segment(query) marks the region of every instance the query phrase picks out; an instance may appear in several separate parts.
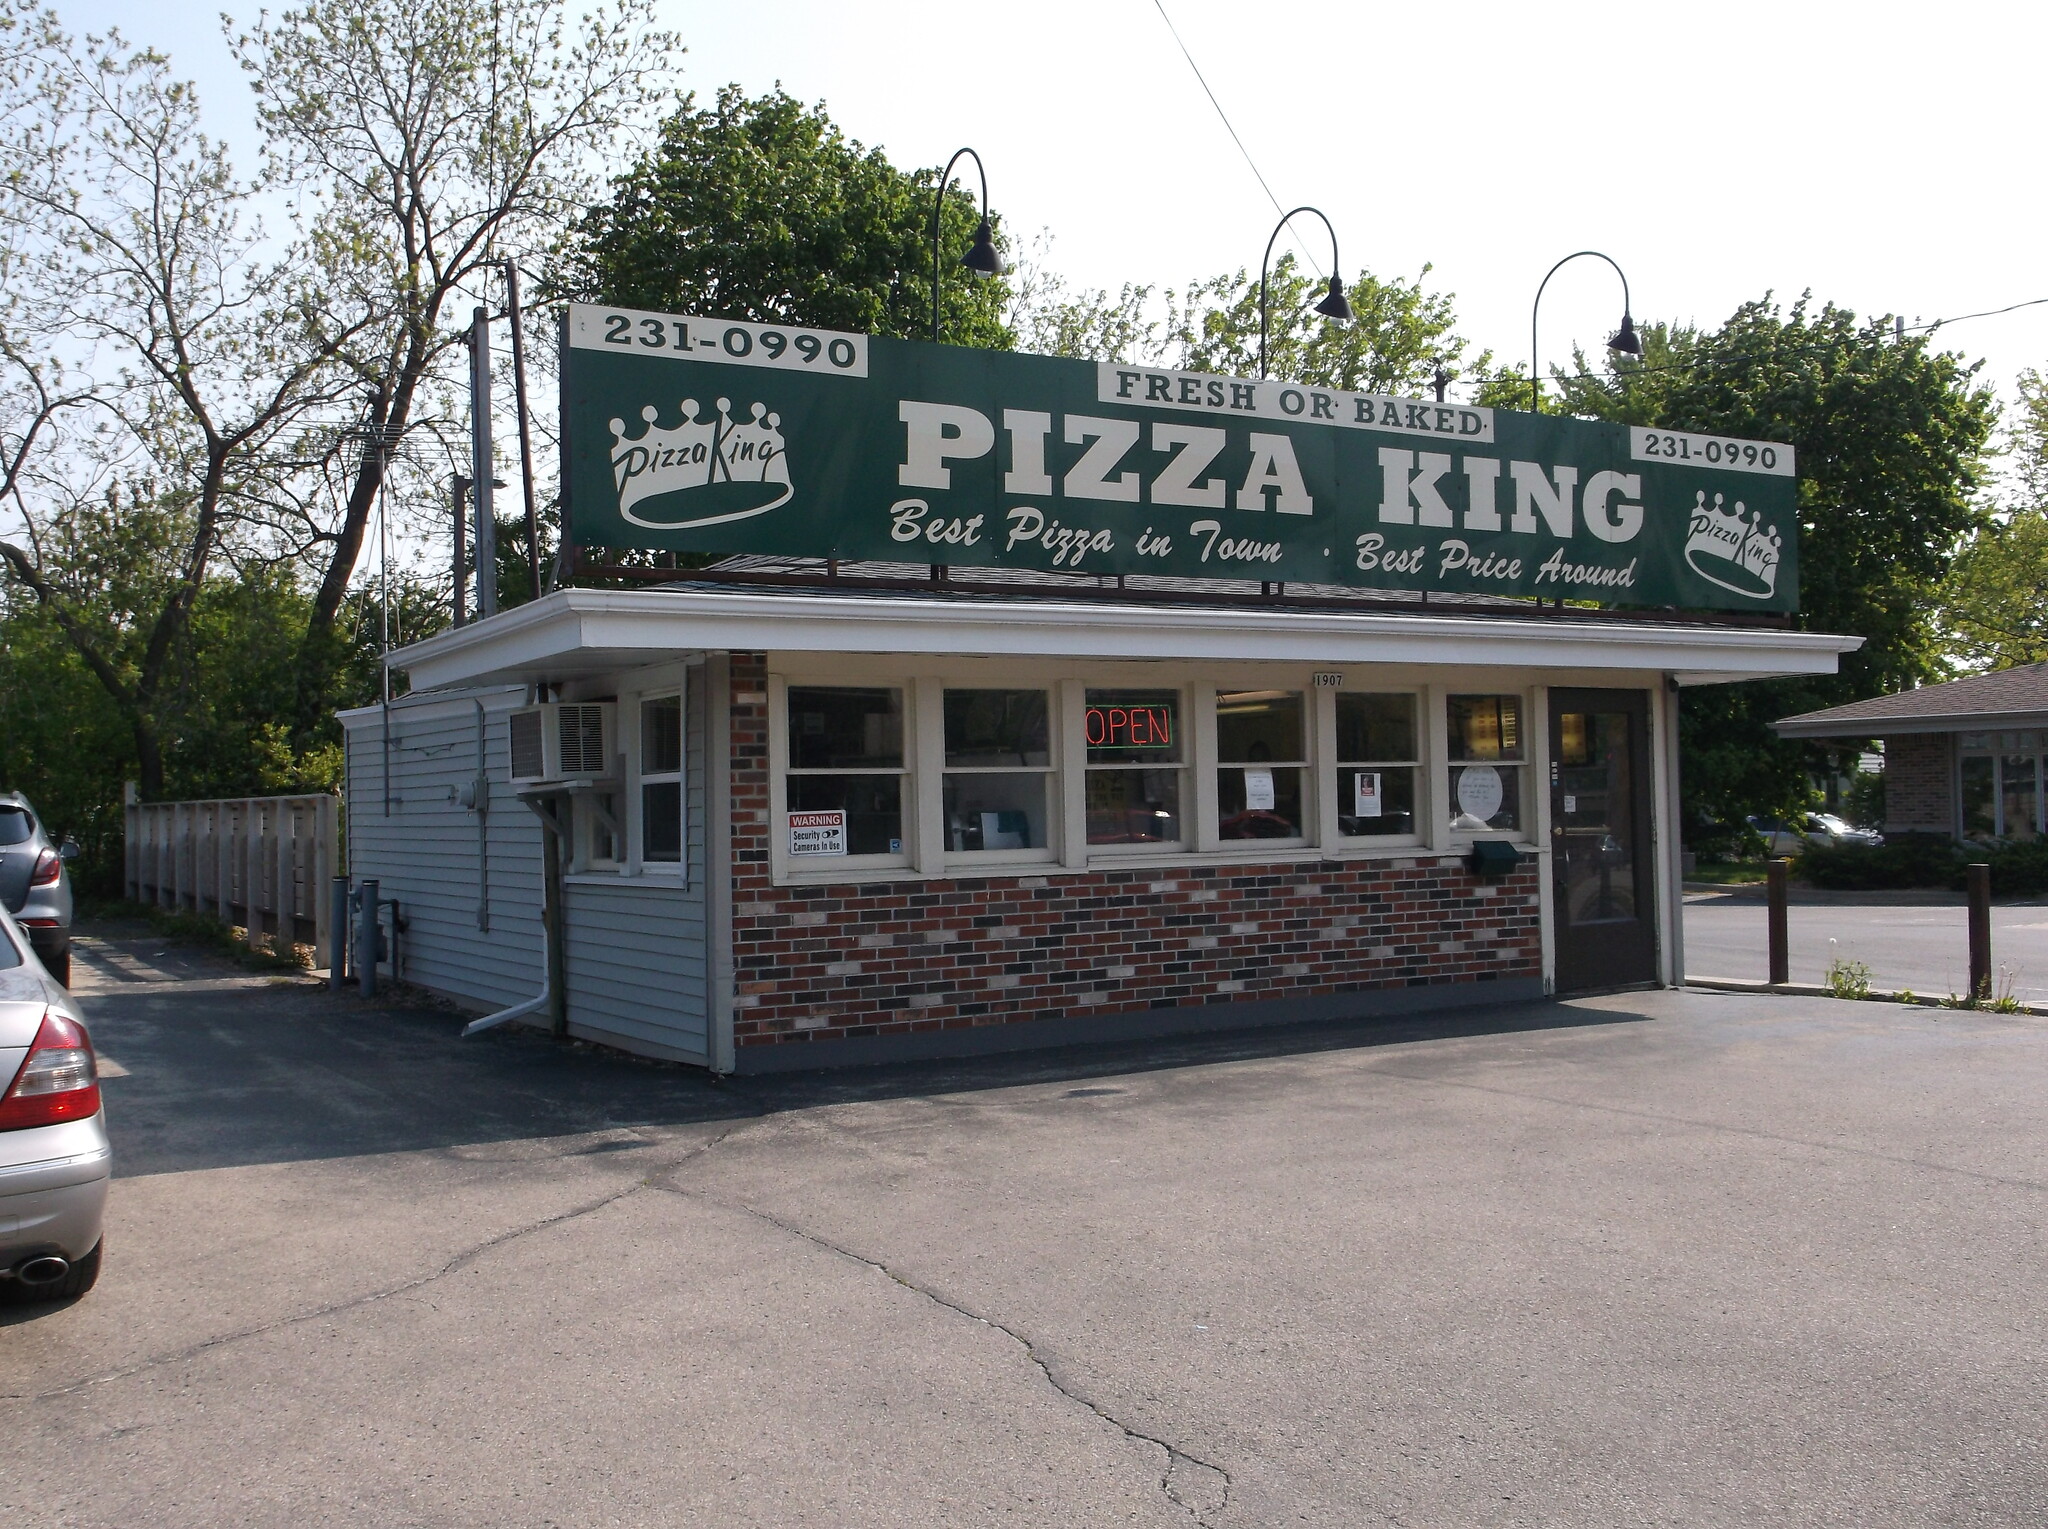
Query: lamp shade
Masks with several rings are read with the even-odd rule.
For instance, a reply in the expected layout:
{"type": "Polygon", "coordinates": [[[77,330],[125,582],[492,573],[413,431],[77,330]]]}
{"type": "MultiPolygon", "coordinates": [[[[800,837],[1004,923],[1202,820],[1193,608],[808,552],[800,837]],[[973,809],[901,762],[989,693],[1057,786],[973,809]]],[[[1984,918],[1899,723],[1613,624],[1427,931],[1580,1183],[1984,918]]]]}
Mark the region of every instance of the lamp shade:
{"type": "Polygon", "coordinates": [[[1005,266],[994,244],[991,224],[985,216],[977,228],[970,248],[960,263],[969,271],[978,276],[991,277],[1003,274],[1005,266]]]}
{"type": "Polygon", "coordinates": [[[1327,296],[1314,308],[1315,312],[1333,320],[1348,321],[1352,319],[1353,312],[1345,295],[1340,275],[1333,274],[1330,280],[1327,296]]]}
{"type": "Polygon", "coordinates": [[[1619,329],[1608,341],[1608,347],[1615,352],[1640,357],[1643,352],[1641,340],[1633,324],[1632,316],[1625,313],[1619,329]]]}

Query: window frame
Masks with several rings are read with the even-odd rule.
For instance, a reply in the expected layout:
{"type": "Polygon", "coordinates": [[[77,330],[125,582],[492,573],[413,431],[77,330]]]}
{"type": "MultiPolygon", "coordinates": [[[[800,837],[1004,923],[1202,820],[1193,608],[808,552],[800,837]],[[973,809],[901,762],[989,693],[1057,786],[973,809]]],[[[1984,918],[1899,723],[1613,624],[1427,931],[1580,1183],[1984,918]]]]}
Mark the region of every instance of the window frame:
{"type": "MultiPolygon", "coordinates": [[[[1096,870],[1155,870],[1171,878],[1185,868],[1276,862],[1397,860],[1421,854],[1463,854],[1473,837],[1448,831],[1445,772],[1446,694],[1513,694],[1524,709],[1526,762],[1541,757],[1546,744],[1539,705],[1541,672],[1529,669],[1526,684],[1502,686],[1494,675],[1415,663],[1266,663],[1253,659],[1161,663],[1139,659],[971,656],[913,657],[850,653],[771,653],[758,692],[765,703],[767,796],[759,816],[769,835],[765,871],[775,886],[825,886],[1073,874],[1096,870]],[[903,855],[792,858],[787,852],[789,687],[900,689],[904,705],[903,855]],[[1046,851],[949,851],[944,809],[944,694],[961,689],[1034,689],[1051,699],[1046,851]],[[1085,715],[1088,692],[1171,691],[1182,709],[1185,742],[1178,763],[1156,766],[1180,771],[1182,838],[1165,843],[1087,844],[1086,780],[1087,762],[1085,715]],[[1308,832],[1302,840],[1219,840],[1215,776],[1218,767],[1213,695],[1260,688],[1304,694],[1308,832]],[[1417,709],[1416,833],[1366,838],[1337,833],[1335,698],[1345,692],[1409,694],[1417,709]]],[[[1542,848],[1544,799],[1533,781],[1523,789],[1524,840],[1542,848]]]]}
{"type": "Polygon", "coordinates": [[[882,879],[929,870],[920,864],[920,847],[925,841],[921,820],[925,807],[919,785],[927,773],[920,758],[920,695],[928,688],[903,669],[867,678],[819,677],[812,673],[770,674],[768,689],[769,729],[769,807],[766,815],[771,829],[770,863],[775,880],[824,881],[882,879]],[[899,777],[899,825],[902,836],[900,853],[799,858],[789,854],[789,782],[794,776],[892,775],[899,777]],[[857,768],[792,768],[787,700],[791,689],[893,690],[899,693],[902,725],[901,765],[893,769],[857,768]]]}
{"type": "Polygon", "coordinates": [[[1334,811],[1326,844],[1346,849],[1413,848],[1427,844],[1434,796],[1430,774],[1430,690],[1427,686],[1378,684],[1353,690],[1340,686],[1316,692],[1327,695],[1331,720],[1330,757],[1319,773],[1328,777],[1333,794],[1334,811]],[[1340,772],[1347,769],[1386,769],[1407,768],[1414,771],[1414,798],[1411,832],[1405,834],[1347,835],[1342,829],[1343,805],[1340,772]],[[1336,724],[1337,707],[1345,696],[1401,695],[1409,699],[1413,708],[1413,760],[1346,758],[1341,746],[1341,731],[1336,724]]]}
{"type": "Polygon", "coordinates": [[[1445,844],[1464,847],[1483,837],[1518,843],[1533,843],[1537,838],[1535,815],[1535,778],[1540,738],[1534,725],[1536,705],[1531,689],[1479,689],[1446,684],[1433,689],[1444,740],[1441,762],[1436,766],[1441,794],[1434,797],[1445,844]],[[1449,719],[1453,700],[1473,698],[1514,698],[1519,704],[1520,758],[1481,760],[1463,757],[1455,748],[1449,719]],[[1516,768],[1517,827],[1474,829],[1457,828],[1452,810],[1456,800],[1450,772],[1472,764],[1510,765],[1516,768]]]}
{"type": "Polygon", "coordinates": [[[1318,801],[1317,728],[1315,690],[1309,685],[1226,686],[1220,682],[1208,685],[1207,705],[1203,708],[1203,719],[1210,731],[1210,759],[1206,774],[1210,791],[1203,805],[1209,815],[1218,853],[1251,852],[1254,848],[1274,851],[1314,847],[1320,842],[1318,801]],[[1243,771],[1255,767],[1296,770],[1300,776],[1301,834],[1291,836],[1254,839],[1222,839],[1221,776],[1225,770],[1243,771]],[[1299,758],[1265,761],[1227,761],[1221,758],[1221,729],[1219,704],[1226,694],[1252,694],[1272,690],[1297,697],[1300,704],[1299,758]]]}
{"type": "Polygon", "coordinates": [[[2048,743],[2037,730],[1958,734],[1954,770],[1954,834],[1961,840],[1974,832],[1968,822],[1964,791],[1965,766],[1976,760],[1989,761],[1991,775],[1992,838],[2003,841],[2013,837],[2006,817],[2006,765],[2008,758],[2027,758],[2033,763],[2035,818],[2032,832],[2035,838],[2048,838],[2048,743]]]}
{"type": "MultiPolygon", "coordinates": [[[[937,805],[940,862],[945,866],[981,868],[1008,865],[1030,866],[1057,863],[1061,857],[1064,803],[1060,691],[1055,683],[1001,682],[993,677],[984,682],[936,680],[936,713],[931,730],[936,731],[937,805]],[[1046,716],[1046,763],[1041,766],[1022,765],[954,766],[945,762],[945,694],[950,691],[1032,691],[1044,696],[1046,716]],[[943,817],[946,785],[953,776],[1037,774],[1041,776],[1044,795],[1044,845],[1036,849],[952,850],[943,817]]],[[[924,686],[917,689],[918,710],[924,709],[924,686]]],[[[911,817],[914,808],[906,802],[905,817],[911,817]]]]}
{"type": "MultiPolygon", "coordinates": [[[[1077,685],[1080,720],[1073,749],[1080,814],[1076,836],[1083,869],[1095,863],[1151,857],[1180,858],[1206,847],[1204,823],[1215,819],[1213,791],[1204,799],[1204,777],[1200,762],[1204,732],[1202,712],[1196,703],[1203,687],[1198,681],[1176,684],[1144,683],[1140,680],[1100,679],[1083,672],[1077,685]],[[1090,691],[1148,691],[1174,694],[1183,727],[1181,757],[1167,765],[1148,765],[1143,762],[1089,763],[1085,719],[1090,691]],[[1091,842],[1087,836],[1087,785],[1093,772],[1157,770],[1164,768],[1178,772],[1180,839],[1137,843],[1091,842]]],[[[1209,732],[1209,752],[1213,755],[1213,731],[1209,732]]]]}
{"type": "Polygon", "coordinates": [[[689,779],[690,768],[689,731],[691,687],[686,670],[673,685],[659,685],[633,693],[626,790],[629,825],[627,861],[633,875],[678,876],[686,878],[690,852],[689,779]],[[677,860],[648,860],[645,855],[644,788],[649,785],[672,783],[678,787],[681,839],[677,860]],[[674,696],[678,701],[680,735],[677,770],[650,772],[645,769],[644,707],[649,703],[674,696]]]}

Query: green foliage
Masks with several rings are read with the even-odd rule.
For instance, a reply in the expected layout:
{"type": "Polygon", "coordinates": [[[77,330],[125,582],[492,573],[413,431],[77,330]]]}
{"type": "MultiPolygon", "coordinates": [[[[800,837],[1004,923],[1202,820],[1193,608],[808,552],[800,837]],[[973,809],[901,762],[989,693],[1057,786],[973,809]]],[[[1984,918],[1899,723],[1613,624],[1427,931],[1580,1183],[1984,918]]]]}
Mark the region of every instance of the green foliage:
{"type": "MultiPolygon", "coordinates": [[[[2048,842],[2032,840],[2008,842],[1969,852],[1963,858],[1989,864],[1991,889],[1996,896],[2034,896],[2048,891],[2048,842]]],[[[1960,888],[1965,884],[1964,873],[1959,869],[1951,879],[1951,885],[1960,888]]]]}
{"type": "Polygon", "coordinates": [[[1886,777],[1882,771],[1874,772],[1859,772],[1853,775],[1842,802],[1842,814],[1854,825],[1881,829],[1886,819],[1886,777]]]}
{"type": "Polygon", "coordinates": [[[2018,379],[2019,404],[2006,437],[2012,471],[2011,508],[1977,528],[1957,555],[1939,594],[1941,620],[1956,666],[1966,673],[2048,661],[2048,603],[2041,595],[2048,586],[2048,378],[2029,370],[2018,379]]]}
{"type": "Polygon", "coordinates": [[[1963,863],[1959,849],[1943,835],[1904,834],[1890,836],[1882,847],[1851,845],[1809,845],[1799,855],[1795,866],[1800,876],[1812,885],[1829,890],[1861,890],[1947,887],[1956,881],[1963,863]]]}
{"type": "Polygon", "coordinates": [[[1832,956],[1823,976],[1823,984],[1836,999],[1863,1000],[1871,996],[1871,971],[1866,963],[1843,959],[1837,954],[1832,956]]]}
{"type": "MultiPolygon", "coordinates": [[[[1465,368],[1466,341],[1455,333],[1454,294],[1425,292],[1420,279],[1430,270],[1426,265],[1416,280],[1383,279],[1361,269],[1346,287],[1354,319],[1336,324],[1313,311],[1326,289],[1322,280],[1298,268],[1290,252],[1276,262],[1267,281],[1268,367],[1273,377],[1353,391],[1423,396],[1440,368],[1454,381],[1465,368]]],[[[1258,376],[1261,317],[1259,278],[1242,271],[1196,284],[1187,291],[1175,329],[1183,369],[1237,376],[1258,376]]],[[[1482,372],[1491,361],[1484,352],[1470,366],[1482,372]]]]}
{"type": "MultiPolygon", "coordinates": [[[[737,86],[726,86],[707,109],[691,97],[663,124],[658,143],[613,181],[610,200],[591,209],[574,229],[553,285],[560,292],[629,306],[905,337],[930,337],[933,214],[938,167],[907,172],[840,132],[820,106],[807,108],[779,89],[749,100],[737,86]]],[[[971,160],[963,160],[944,200],[939,241],[944,339],[953,344],[1009,349],[1013,338],[1003,321],[1007,282],[973,277],[958,265],[980,219],[978,180],[971,160]]]]}
{"type": "Polygon", "coordinates": [[[1938,888],[1964,890],[1967,881],[1966,866],[1971,860],[1989,865],[1992,894],[2000,897],[2048,894],[2048,840],[2007,841],[1968,849],[1938,835],[1908,834],[1891,836],[1883,847],[1811,845],[1798,856],[1797,873],[1814,886],[1831,890],[1938,888]]]}
{"type": "MultiPolygon", "coordinates": [[[[1944,674],[1936,599],[1956,548],[1984,519],[1974,499],[1996,414],[1995,400],[1959,355],[1934,350],[1925,335],[1896,340],[1890,318],[1863,321],[1847,310],[1803,297],[1786,312],[1768,298],[1745,304],[1714,332],[1646,325],[1644,358],[1616,358],[1597,373],[1578,355],[1575,374],[1553,373],[1545,407],[1588,417],[1793,443],[1800,459],[1800,628],[1862,636],[1863,648],[1842,658],[1840,674],[1696,689],[1683,698],[1681,730],[1686,815],[1694,820],[1728,821],[1750,812],[1803,807],[1822,748],[1776,737],[1769,724],[1778,718],[1897,690],[1944,674]]],[[[1489,401],[1527,408],[1527,382],[1497,377],[1481,393],[1489,401]]]]}

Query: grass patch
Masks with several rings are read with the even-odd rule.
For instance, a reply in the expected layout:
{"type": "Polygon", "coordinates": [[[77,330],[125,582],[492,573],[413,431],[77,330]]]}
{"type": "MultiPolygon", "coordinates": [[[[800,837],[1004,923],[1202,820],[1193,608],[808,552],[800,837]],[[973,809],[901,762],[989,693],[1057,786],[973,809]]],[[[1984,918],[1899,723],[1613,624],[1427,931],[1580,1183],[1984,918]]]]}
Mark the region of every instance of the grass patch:
{"type": "Polygon", "coordinates": [[[1767,869],[1763,864],[1731,862],[1732,863],[1698,864],[1693,870],[1683,873],[1685,882],[1718,885],[1742,885],[1761,884],[1767,880],[1767,869]]]}
{"type": "Polygon", "coordinates": [[[287,942],[280,951],[277,935],[260,936],[262,943],[252,950],[247,942],[247,931],[208,915],[121,900],[99,901],[79,908],[79,917],[107,921],[130,920],[146,922],[154,934],[221,955],[252,971],[301,972],[313,969],[316,953],[311,945],[287,942]]]}

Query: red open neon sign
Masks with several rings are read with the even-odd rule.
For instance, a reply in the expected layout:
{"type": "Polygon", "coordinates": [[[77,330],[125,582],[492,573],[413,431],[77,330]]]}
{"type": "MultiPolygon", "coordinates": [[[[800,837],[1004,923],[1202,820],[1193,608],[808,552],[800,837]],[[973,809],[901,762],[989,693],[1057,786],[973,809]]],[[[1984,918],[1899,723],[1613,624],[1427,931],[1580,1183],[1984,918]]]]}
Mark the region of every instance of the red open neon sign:
{"type": "Polygon", "coordinates": [[[1175,746],[1172,731],[1172,707],[1165,705],[1152,706],[1090,706],[1086,708],[1086,737],[1090,747],[1114,747],[1144,749],[1169,749],[1175,746]]]}

